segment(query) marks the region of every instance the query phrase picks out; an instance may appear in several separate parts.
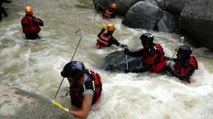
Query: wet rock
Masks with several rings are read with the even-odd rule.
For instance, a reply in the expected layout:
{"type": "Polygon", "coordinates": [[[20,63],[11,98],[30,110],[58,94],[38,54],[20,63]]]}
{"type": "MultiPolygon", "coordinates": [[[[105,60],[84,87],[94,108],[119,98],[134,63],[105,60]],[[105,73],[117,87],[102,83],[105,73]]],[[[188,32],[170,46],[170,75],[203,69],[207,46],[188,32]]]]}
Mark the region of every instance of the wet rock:
{"type": "Polygon", "coordinates": [[[4,86],[0,86],[1,93],[0,94],[0,119],[71,119],[73,118],[71,115],[55,106],[51,103],[51,101],[38,95],[22,90],[17,88],[4,86]]]}
{"type": "Polygon", "coordinates": [[[213,28],[213,10],[212,8],[213,4],[213,0],[189,0],[189,1],[186,6],[183,10],[181,14],[180,20],[180,24],[183,29],[184,29],[198,41],[201,45],[213,50],[213,28]]]}
{"type": "Polygon", "coordinates": [[[163,14],[163,11],[158,7],[152,4],[153,3],[145,2],[142,1],[135,4],[135,5],[130,8],[122,22],[123,24],[128,26],[132,28],[141,28],[149,30],[154,30],[156,26],[158,21],[162,18],[163,14]]]}
{"type": "Polygon", "coordinates": [[[178,29],[178,23],[177,25],[178,22],[176,17],[172,14],[168,12],[164,11],[164,14],[162,18],[157,24],[158,31],[165,32],[176,32],[178,29]]]}
{"type": "Polygon", "coordinates": [[[180,14],[183,8],[185,7],[187,0],[166,0],[165,2],[166,8],[167,10],[174,14],[180,14]]]}

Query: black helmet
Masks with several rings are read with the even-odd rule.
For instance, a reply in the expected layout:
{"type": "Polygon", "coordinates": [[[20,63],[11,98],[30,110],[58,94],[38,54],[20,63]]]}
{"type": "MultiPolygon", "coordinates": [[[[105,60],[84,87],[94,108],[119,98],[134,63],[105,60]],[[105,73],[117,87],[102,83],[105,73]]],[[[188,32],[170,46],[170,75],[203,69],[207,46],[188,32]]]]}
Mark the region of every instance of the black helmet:
{"type": "Polygon", "coordinates": [[[68,63],[64,66],[62,73],[61,71],[61,76],[64,77],[71,77],[75,80],[77,80],[81,78],[84,74],[85,70],[85,67],[82,62],[76,61],[72,61],[68,63]]]}
{"type": "Polygon", "coordinates": [[[186,45],[183,45],[179,47],[178,52],[179,53],[186,57],[189,57],[192,53],[192,51],[190,47],[186,45]]]}
{"type": "Polygon", "coordinates": [[[142,34],[140,38],[142,41],[143,42],[148,44],[152,44],[154,39],[154,36],[150,33],[146,33],[142,34]]]}

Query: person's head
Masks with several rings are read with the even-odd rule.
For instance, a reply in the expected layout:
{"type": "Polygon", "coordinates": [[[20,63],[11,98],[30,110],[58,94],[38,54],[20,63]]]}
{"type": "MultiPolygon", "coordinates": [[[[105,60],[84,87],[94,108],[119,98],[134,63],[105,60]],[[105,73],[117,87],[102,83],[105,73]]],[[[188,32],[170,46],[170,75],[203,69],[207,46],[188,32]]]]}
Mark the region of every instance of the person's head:
{"type": "Polygon", "coordinates": [[[177,53],[177,58],[180,59],[185,59],[189,58],[192,53],[192,51],[190,47],[186,45],[181,45],[178,50],[177,53]]]}
{"type": "Polygon", "coordinates": [[[148,48],[153,44],[154,36],[150,33],[145,33],[140,36],[141,42],[144,48],[148,48]]]}
{"type": "Polygon", "coordinates": [[[75,82],[79,81],[84,75],[85,71],[85,67],[83,63],[78,61],[72,61],[68,63],[64,66],[64,67],[61,73],[62,78],[63,77],[67,77],[69,81],[70,80],[71,80],[75,82]]]}
{"type": "Polygon", "coordinates": [[[112,3],[110,7],[113,11],[114,10],[118,7],[117,6],[114,2],[113,5],[112,3]]]}
{"type": "Polygon", "coordinates": [[[28,15],[32,15],[33,13],[32,7],[30,6],[26,6],[24,9],[24,10],[27,16],[28,15]]]}
{"type": "Polygon", "coordinates": [[[108,23],[106,28],[108,32],[113,32],[115,29],[115,24],[111,23],[109,25],[108,23]]]}

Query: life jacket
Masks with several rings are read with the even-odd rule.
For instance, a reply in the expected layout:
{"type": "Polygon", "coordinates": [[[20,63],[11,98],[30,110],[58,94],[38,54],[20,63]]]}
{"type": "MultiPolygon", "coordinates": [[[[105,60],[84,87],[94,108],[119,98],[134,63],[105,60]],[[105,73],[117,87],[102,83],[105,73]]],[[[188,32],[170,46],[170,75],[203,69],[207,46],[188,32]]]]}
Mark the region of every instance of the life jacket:
{"type": "Polygon", "coordinates": [[[80,108],[82,107],[83,97],[83,91],[87,89],[92,89],[94,92],[93,101],[92,99],[92,104],[95,104],[97,102],[101,95],[102,89],[102,85],[101,78],[99,74],[92,71],[86,70],[91,77],[92,79],[92,81],[87,82],[82,85],[79,85],[81,86],[75,84],[71,85],[70,89],[71,101],[72,105],[76,106],[76,107],[80,108]]]}
{"type": "MultiPolygon", "coordinates": [[[[174,66],[174,68],[175,72],[181,76],[182,77],[186,77],[190,71],[192,71],[196,69],[198,69],[198,63],[197,59],[193,56],[190,56],[189,60],[183,63],[184,62],[181,62],[177,61],[174,66]]],[[[189,83],[190,83],[190,78],[187,78],[185,81],[189,83]]]]}
{"type": "Polygon", "coordinates": [[[144,65],[148,64],[153,65],[151,69],[150,68],[150,72],[157,73],[159,73],[163,71],[166,65],[166,60],[164,56],[164,52],[163,49],[160,44],[154,44],[154,49],[155,49],[157,53],[153,54],[150,54],[150,53],[146,51],[141,51],[143,52],[142,54],[141,61],[143,64],[144,65]],[[155,55],[159,55],[157,57],[157,59],[155,59],[151,58],[155,55]],[[152,62],[152,64],[149,63],[152,62]],[[156,61],[153,61],[154,60],[156,61]]]}
{"type": "Polygon", "coordinates": [[[104,32],[103,34],[100,34],[100,36],[98,40],[97,39],[96,47],[99,48],[105,48],[109,46],[108,42],[111,40],[111,36],[105,36],[104,32]]]}
{"type": "Polygon", "coordinates": [[[108,19],[113,17],[111,16],[115,13],[114,12],[108,9],[104,12],[103,17],[103,19],[108,19]]]}
{"type": "Polygon", "coordinates": [[[21,21],[23,33],[27,34],[32,33],[39,33],[40,31],[39,23],[40,25],[41,21],[43,23],[41,19],[36,18],[32,16],[27,15],[27,16],[24,17],[21,21]]]}

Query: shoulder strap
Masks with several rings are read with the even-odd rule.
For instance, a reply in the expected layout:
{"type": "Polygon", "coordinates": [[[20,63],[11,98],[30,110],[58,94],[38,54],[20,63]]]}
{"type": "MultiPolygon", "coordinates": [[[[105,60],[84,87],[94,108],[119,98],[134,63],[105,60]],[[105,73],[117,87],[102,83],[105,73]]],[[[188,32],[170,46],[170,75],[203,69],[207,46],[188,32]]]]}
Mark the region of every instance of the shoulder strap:
{"type": "Polygon", "coordinates": [[[91,90],[95,91],[95,88],[94,81],[91,81],[84,83],[83,87],[85,91],[87,89],[93,89],[91,90]]]}
{"type": "Polygon", "coordinates": [[[92,75],[90,70],[86,70],[85,72],[89,74],[90,77],[91,75],[92,81],[85,82],[83,86],[84,90],[89,89],[91,89],[95,91],[95,88],[94,79],[92,75]]]}

